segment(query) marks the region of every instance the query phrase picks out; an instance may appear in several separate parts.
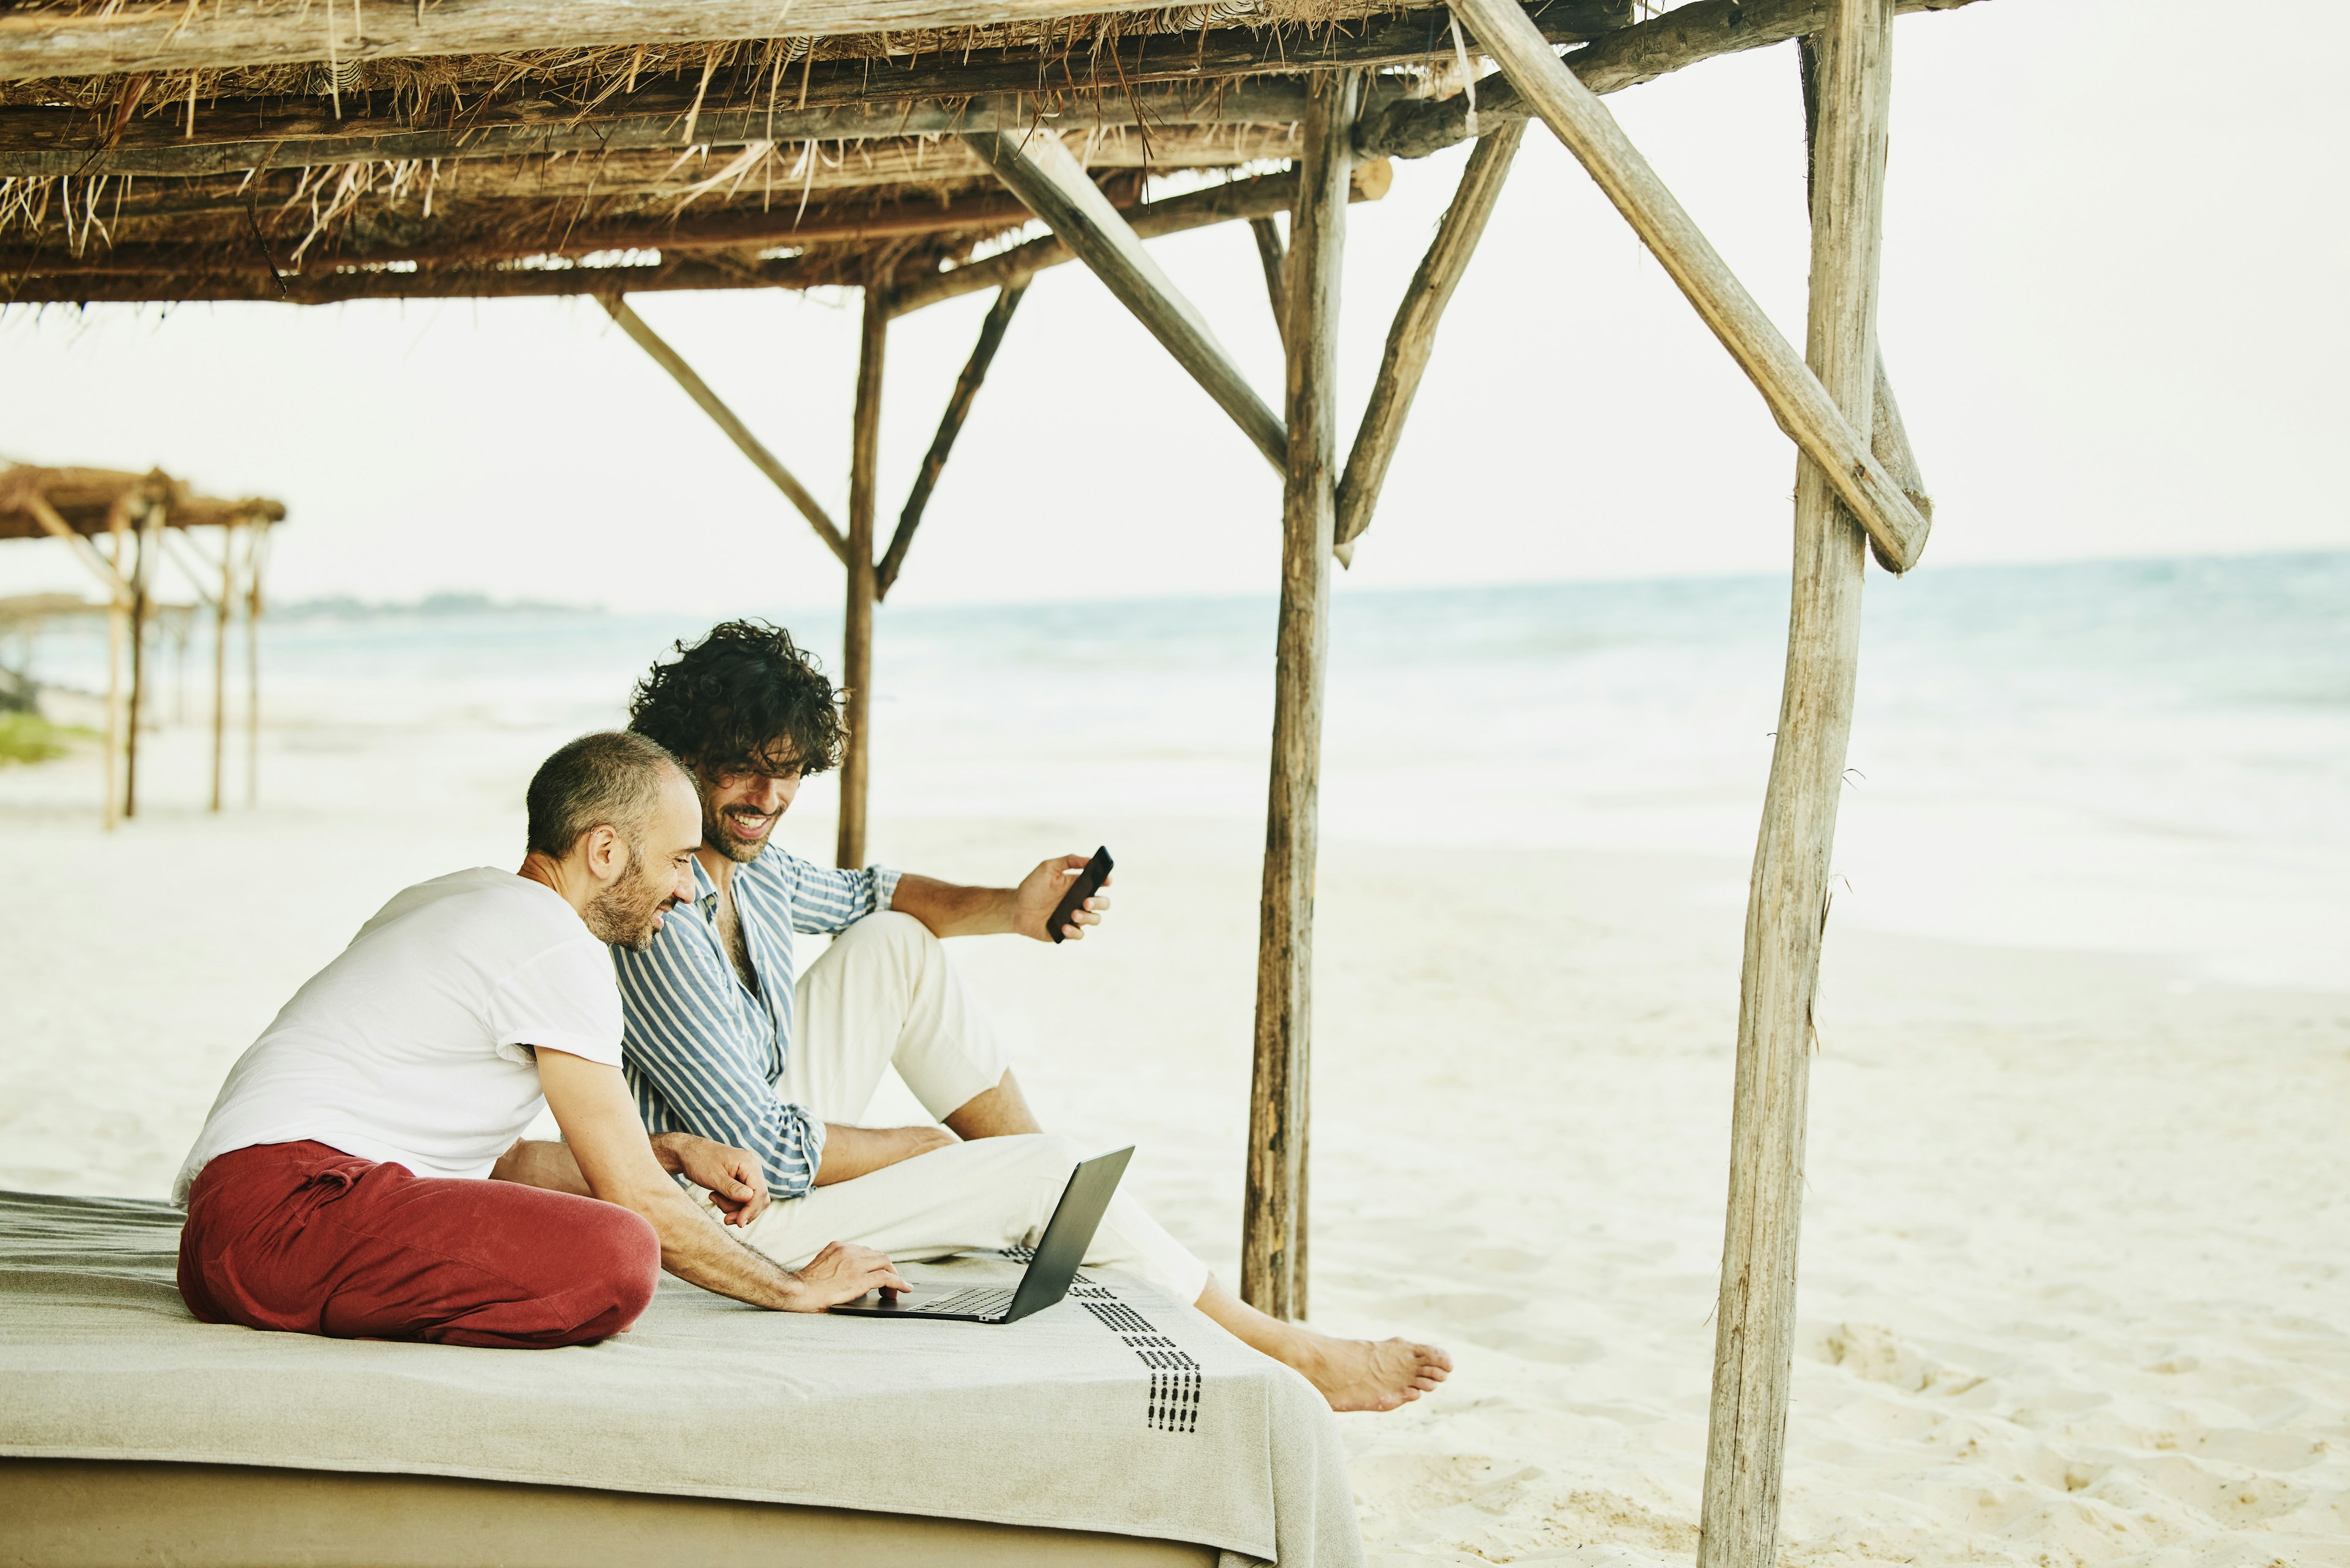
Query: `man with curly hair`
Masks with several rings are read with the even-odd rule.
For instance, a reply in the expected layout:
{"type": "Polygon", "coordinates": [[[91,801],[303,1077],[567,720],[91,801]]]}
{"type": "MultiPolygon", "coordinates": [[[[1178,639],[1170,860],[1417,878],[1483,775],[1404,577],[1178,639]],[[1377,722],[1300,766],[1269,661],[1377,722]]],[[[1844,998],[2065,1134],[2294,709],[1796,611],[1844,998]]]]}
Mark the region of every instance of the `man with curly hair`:
{"type": "MultiPolygon", "coordinates": [[[[702,817],[691,904],[680,907],[643,950],[615,947],[626,1025],[625,1069],[646,1125],[754,1151],[774,1200],[741,1234],[787,1268],[836,1237],[902,1258],[1035,1242],[1081,1154],[1070,1140],[1045,1134],[1029,1107],[1002,1047],[943,950],[941,938],[1003,932],[1050,940],[1047,922],[1087,858],[1076,854],[1045,859],[1013,888],[974,888],[881,867],[823,868],[769,843],[805,779],[837,764],[844,737],[835,691],[814,659],[775,626],[733,620],[653,669],[635,691],[629,727],[684,760],[699,789],[702,817]],[[863,1118],[886,1070],[893,1067],[939,1125],[869,1128],[863,1118]],[[793,959],[794,933],[833,935],[831,949],[799,975],[793,959]]],[[[1087,1262],[1134,1270],[1258,1349],[1304,1372],[1337,1409],[1392,1409],[1436,1387],[1451,1366],[1443,1351],[1402,1340],[1341,1340],[1269,1317],[1243,1303],[1129,1198],[1114,1199],[1087,1262]]],[[[1109,906],[1097,896],[1062,933],[1080,940],[1109,906]]]]}

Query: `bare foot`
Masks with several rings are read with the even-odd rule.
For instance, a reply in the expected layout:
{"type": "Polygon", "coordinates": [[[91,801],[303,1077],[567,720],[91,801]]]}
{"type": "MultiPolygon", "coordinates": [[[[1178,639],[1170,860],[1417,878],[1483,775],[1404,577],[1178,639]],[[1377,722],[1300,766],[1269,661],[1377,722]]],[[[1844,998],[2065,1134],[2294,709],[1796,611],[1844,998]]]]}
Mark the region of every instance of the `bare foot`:
{"type": "Polygon", "coordinates": [[[1341,1339],[1301,1330],[1299,1335],[1307,1342],[1291,1363],[1313,1383],[1336,1411],[1390,1411],[1433,1391],[1451,1371],[1451,1358],[1440,1348],[1399,1338],[1376,1341],[1341,1339]]]}

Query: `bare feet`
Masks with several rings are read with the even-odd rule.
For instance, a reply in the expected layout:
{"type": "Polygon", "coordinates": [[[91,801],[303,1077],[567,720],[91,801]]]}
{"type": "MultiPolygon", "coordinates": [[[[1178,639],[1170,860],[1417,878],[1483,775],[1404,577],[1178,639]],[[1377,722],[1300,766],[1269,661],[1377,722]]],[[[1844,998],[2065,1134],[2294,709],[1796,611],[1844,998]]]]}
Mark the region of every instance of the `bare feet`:
{"type": "Polygon", "coordinates": [[[1269,1316],[1242,1303],[1211,1276],[1196,1303],[1198,1309],[1245,1344],[1302,1373],[1337,1411],[1390,1411],[1433,1391],[1452,1369],[1450,1356],[1440,1348],[1399,1338],[1376,1341],[1341,1339],[1269,1316]]]}
{"type": "Polygon", "coordinates": [[[1335,1411],[1389,1411],[1433,1391],[1452,1369],[1450,1357],[1442,1349],[1397,1337],[1378,1341],[1339,1339],[1305,1330],[1295,1330],[1304,1344],[1296,1359],[1289,1362],[1315,1386],[1335,1411]]]}

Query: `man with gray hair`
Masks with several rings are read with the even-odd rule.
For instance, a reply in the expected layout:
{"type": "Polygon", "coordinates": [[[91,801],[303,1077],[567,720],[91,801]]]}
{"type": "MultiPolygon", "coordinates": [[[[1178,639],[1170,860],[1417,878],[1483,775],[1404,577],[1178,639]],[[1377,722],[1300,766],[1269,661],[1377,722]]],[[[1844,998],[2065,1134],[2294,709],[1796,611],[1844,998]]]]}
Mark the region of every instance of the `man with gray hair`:
{"type": "Polygon", "coordinates": [[[518,872],[464,870],[403,890],[363,927],[346,950],[302,987],[233,1069],[174,1186],[189,1214],[180,1246],[179,1288],[197,1318],[313,1334],[525,1348],[579,1344],[626,1330],[650,1303],[659,1270],[760,1307],[812,1312],[902,1282],[880,1252],[834,1243],[795,1272],[737,1241],[679,1189],[677,1174],[712,1192],[725,1226],[755,1220],[769,1200],[759,1161],[747,1152],[681,1132],[649,1138],[621,1075],[622,1014],[606,943],[641,951],[691,886],[701,815],[693,784],[660,745],[631,732],[598,732],[572,741],[543,763],[528,788],[528,852],[518,872]],[[533,1144],[518,1137],[545,1104],[566,1141],[533,1144]]]}

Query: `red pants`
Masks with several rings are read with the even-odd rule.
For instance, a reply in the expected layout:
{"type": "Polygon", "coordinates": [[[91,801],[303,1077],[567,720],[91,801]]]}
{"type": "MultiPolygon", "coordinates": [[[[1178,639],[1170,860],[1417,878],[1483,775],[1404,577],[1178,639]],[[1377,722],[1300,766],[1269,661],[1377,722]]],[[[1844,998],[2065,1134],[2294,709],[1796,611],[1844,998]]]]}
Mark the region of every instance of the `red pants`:
{"type": "Polygon", "coordinates": [[[180,1245],[178,1280],[183,1300],[200,1321],[321,1334],[512,1348],[548,1348],[598,1340],[628,1328],[650,1303],[659,1274],[659,1245],[651,1225],[629,1210],[593,1199],[502,1181],[419,1179],[401,1165],[373,1162],[309,1141],[247,1147],[212,1159],[194,1183],[180,1245]]]}

